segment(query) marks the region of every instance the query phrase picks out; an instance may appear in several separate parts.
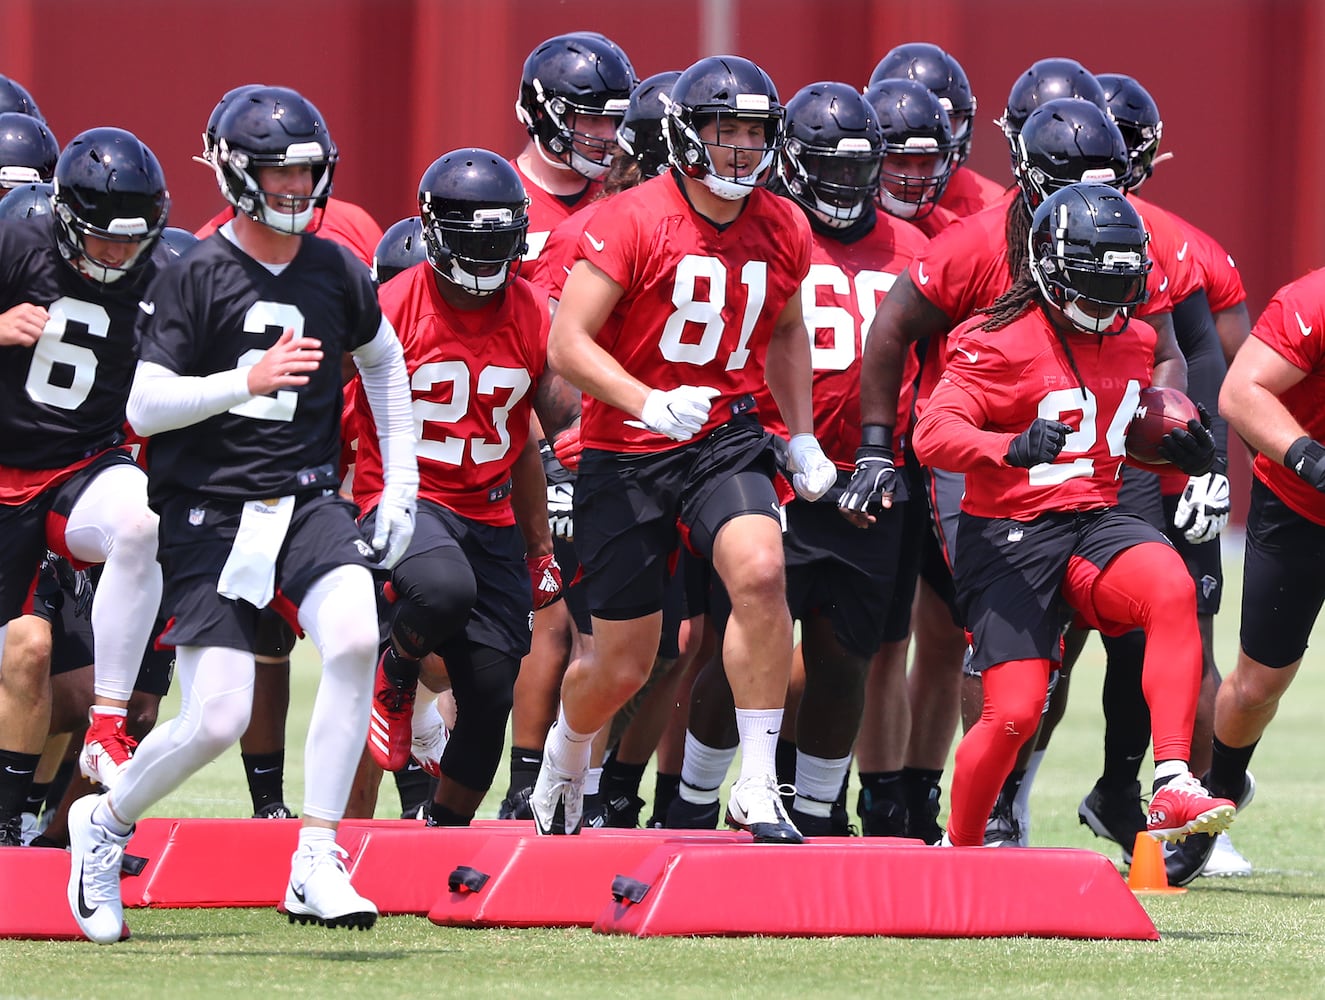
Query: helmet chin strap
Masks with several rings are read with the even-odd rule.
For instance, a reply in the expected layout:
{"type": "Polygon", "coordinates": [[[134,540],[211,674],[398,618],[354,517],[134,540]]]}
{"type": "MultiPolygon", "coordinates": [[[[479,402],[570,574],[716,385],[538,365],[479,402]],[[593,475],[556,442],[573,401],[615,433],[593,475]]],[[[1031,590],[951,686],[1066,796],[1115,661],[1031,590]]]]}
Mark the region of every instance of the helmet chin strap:
{"type": "Polygon", "coordinates": [[[880,199],[885,211],[892,216],[903,219],[909,219],[917,216],[922,208],[922,204],[901,200],[880,186],[880,199]]]}
{"type": "Polygon", "coordinates": [[[1108,332],[1122,310],[1118,308],[1114,308],[1104,315],[1096,316],[1085,311],[1074,301],[1069,301],[1062,308],[1062,312],[1074,325],[1088,333],[1102,334],[1108,332]]]}

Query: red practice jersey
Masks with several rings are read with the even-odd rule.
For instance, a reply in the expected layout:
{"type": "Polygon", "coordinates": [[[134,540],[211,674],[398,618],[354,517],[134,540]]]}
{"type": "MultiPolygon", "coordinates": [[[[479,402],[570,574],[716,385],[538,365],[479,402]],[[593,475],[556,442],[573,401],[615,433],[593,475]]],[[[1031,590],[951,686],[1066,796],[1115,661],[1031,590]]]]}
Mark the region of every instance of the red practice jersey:
{"type": "MultiPolygon", "coordinates": [[[[1284,392],[1279,398],[1283,405],[1314,440],[1325,440],[1325,269],[1318,269],[1279,289],[1251,331],[1251,336],[1257,338],[1305,374],[1305,378],[1284,392]]],[[[1253,464],[1253,473],[1292,509],[1313,522],[1325,525],[1325,497],[1283,465],[1258,453],[1253,464]]]]}
{"type": "Polygon", "coordinates": [[[908,221],[922,232],[929,239],[934,238],[962,217],[939,204],[931,211],[923,217],[908,221]]]}
{"type": "Polygon", "coordinates": [[[1006,185],[1002,185],[977,173],[966,166],[962,166],[953,171],[939,206],[960,217],[972,215],[999,202],[1004,196],[1006,185]]]}
{"type": "Polygon", "coordinates": [[[535,260],[525,262],[523,276],[547,292],[554,298],[559,299],[566,279],[575,260],[580,236],[603,203],[603,199],[596,199],[556,225],[546,239],[542,251],[535,260]]]}
{"type": "Polygon", "coordinates": [[[569,200],[565,200],[544,190],[521,169],[517,160],[513,159],[509,161],[519,175],[530,203],[528,208],[529,228],[526,239],[528,247],[524,259],[527,263],[536,260],[541,254],[552,231],[573,213],[593,201],[601,189],[601,185],[592,181],[581,194],[569,200]]]}
{"type": "MultiPolygon", "coordinates": [[[[650,387],[666,390],[689,384],[719,389],[701,437],[732,416],[731,404],[763,387],[766,354],[775,322],[809,270],[811,242],[809,223],[798,206],[762,188],[752,191],[736,221],[720,228],[696,214],[669,173],[609,199],[593,218],[593,227],[582,234],[577,252],[626,290],[597,336],[597,342],[631,374],[650,387]]],[[[658,452],[682,446],[664,436],[627,424],[632,415],[587,397],[582,418],[581,435],[583,446],[621,452],[658,452]]]]}
{"type": "Polygon", "coordinates": [[[1149,234],[1149,254],[1163,270],[1170,282],[1166,290],[1173,303],[1181,302],[1197,291],[1202,290],[1202,273],[1195,263],[1190,239],[1179,218],[1170,212],[1133,194],[1128,194],[1128,198],[1141,216],[1149,234]]]}
{"type": "MultiPolygon", "coordinates": [[[[340,244],[348,249],[367,266],[371,267],[375,251],[383,235],[383,230],[367,212],[356,204],[330,197],[321,215],[320,222],[309,229],[318,236],[340,244]]],[[[200,239],[204,239],[235,217],[235,208],[227,206],[194,234],[200,239]]]]}
{"type": "Polygon", "coordinates": [[[1199,269],[1211,312],[1219,313],[1246,301],[1246,291],[1234,259],[1218,241],[1186,220],[1178,217],[1190,242],[1190,253],[1195,265],[1199,269]]]}
{"type": "Polygon", "coordinates": [[[1126,429],[1136,410],[1140,389],[1151,383],[1157,335],[1151,326],[1134,318],[1119,335],[1065,334],[1080,381],[1050,323],[1039,308],[1028,309],[1010,325],[992,332],[978,328],[986,317],[975,316],[953,333],[954,353],[913,432],[913,447],[923,464],[966,474],[962,510],[979,517],[1030,520],[1045,512],[1102,509],[1117,505],[1126,429]],[[1074,427],[1056,460],[1027,469],[1008,466],[1004,458],[1011,442],[1038,418],[1061,421],[1074,427]]]}
{"type": "MultiPolygon", "coordinates": [[[[928,242],[921,232],[911,225],[878,212],[874,229],[850,245],[814,232],[810,269],[801,286],[802,310],[811,345],[815,434],[828,457],[841,469],[852,470],[860,437],[860,366],[865,337],[878,306],[899,275],[928,242]]],[[[788,432],[765,385],[758,398],[762,424],[785,438],[788,432]]],[[[904,381],[896,435],[905,434],[909,420],[910,387],[916,373],[911,369],[904,381]]],[[[914,368],[914,352],[908,352],[909,369],[914,368]]]]}
{"type": "MultiPolygon", "coordinates": [[[[419,495],[472,520],[495,525],[514,524],[507,485],[512,467],[528,439],[534,394],[545,369],[549,318],[545,296],[520,278],[481,308],[464,312],[448,305],[438,292],[432,267],[426,261],[403,272],[379,290],[383,313],[398,331],[411,384],[420,480],[419,495]]],[[[354,481],[354,500],[365,512],[377,504],[383,487],[382,464],[373,418],[360,386],[356,386],[357,460],[354,481]]]]}

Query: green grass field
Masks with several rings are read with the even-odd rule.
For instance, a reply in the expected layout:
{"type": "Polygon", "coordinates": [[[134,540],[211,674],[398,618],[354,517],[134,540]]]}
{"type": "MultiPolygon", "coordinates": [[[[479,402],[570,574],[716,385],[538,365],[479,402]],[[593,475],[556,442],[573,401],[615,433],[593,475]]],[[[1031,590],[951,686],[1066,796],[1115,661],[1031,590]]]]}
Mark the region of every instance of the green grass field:
{"type": "MultiPolygon", "coordinates": [[[[1143,900],[1163,939],[1158,943],[1035,940],[929,940],[872,938],[639,940],[598,936],[584,930],[461,930],[437,928],[420,917],[384,918],[367,934],[297,926],[268,910],[130,910],[133,940],[107,949],[84,943],[0,942],[0,997],[171,997],[267,994],[328,997],[493,996],[617,997],[625,993],[682,997],[1028,997],[1175,997],[1208,996],[1325,997],[1325,779],[1313,735],[1325,700],[1325,678],[1311,653],[1252,764],[1260,785],[1255,803],[1232,829],[1233,840],[1257,868],[1252,878],[1197,881],[1186,895],[1143,900]]],[[[1093,641],[1074,676],[1072,700],[1034,790],[1032,840],[1037,846],[1106,847],[1077,822],[1076,809],[1099,767],[1101,653],[1093,641]]],[[[156,815],[237,816],[250,811],[237,751],[233,750],[160,805],[156,815]]],[[[303,732],[317,675],[315,660],[305,652],[296,659],[288,782],[291,803],[300,801],[303,732]]],[[[1238,549],[1228,552],[1229,588],[1218,624],[1221,666],[1230,670],[1236,652],[1238,549]]],[[[386,782],[378,815],[391,816],[396,794],[386,782]]],[[[479,815],[493,816],[503,787],[492,793],[479,815]]]]}

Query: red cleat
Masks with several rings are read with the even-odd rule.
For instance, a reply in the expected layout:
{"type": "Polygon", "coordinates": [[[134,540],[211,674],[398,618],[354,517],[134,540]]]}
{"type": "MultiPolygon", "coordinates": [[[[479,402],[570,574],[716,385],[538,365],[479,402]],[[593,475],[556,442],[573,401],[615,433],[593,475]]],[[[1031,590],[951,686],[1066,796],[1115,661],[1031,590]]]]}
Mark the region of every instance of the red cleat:
{"type": "Polygon", "coordinates": [[[407,688],[402,688],[386,675],[384,667],[385,652],[378,665],[374,682],[374,691],[367,742],[372,759],[385,770],[398,771],[405,767],[411,755],[412,717],[417,685],[409,684],[407,688]]]}
{"type": "Polygon", "coordinates": [[[1150,805],[1147,828],[1150,834],[1164,841],[1181,841],[1192,833],[1216,835],[1228,828],[1236,812],[1236,804],[1231,800],[1213,797],[1195,777],[1187,773],[1175,778],[1154,792],[1150,805]]]}
{"type": "Polygon", "coordinates": [[[125,731],[125,716],[100,712],[94,706],[89,712],[90,722],[79,759],[80,770],[85,777],[109,790],[113,787],[131,758],[138,742],[125,731]]]}

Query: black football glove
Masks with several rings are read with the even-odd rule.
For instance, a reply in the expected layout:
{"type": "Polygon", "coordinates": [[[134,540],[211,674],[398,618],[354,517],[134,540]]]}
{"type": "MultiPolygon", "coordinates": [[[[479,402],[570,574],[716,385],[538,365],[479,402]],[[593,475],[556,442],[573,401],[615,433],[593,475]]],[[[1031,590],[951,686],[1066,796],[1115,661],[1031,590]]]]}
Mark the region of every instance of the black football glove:
{"type": "Polygon", "coordinates": [[[1285,466],[1292,470],[1302,479],[1318,491],[1325,492],[1325,447],[1308,436],[1303,436],[1294,441],[1287,449],[1284,460],[1285,466]]]}
{"type": "Polygon", "coordinates": [[[1072,432],[1071,425],[1038,417],[1031,425],[1011,442],[1004,458],[1011,467],[1029,468],[1053,461],[1061,451],[1068,435],[1072,432]]]}
{"type": "Polygon", "coordinates": [[[1212,419],[1202,404],[1196,403],[1200,418],[1187,421],[1187,430],[1173,429],[1163,436],[1157,449],[1162,457],[1189,476],[1203,476],[1211,470],[1216,457],[1216,444],[1210,429],[1212,419]]]}
{"type": "Polygon", "coordinates": [[[856,451],[854,471],[838,503],[843,511],[862,513],[881,508],[883,496],[892,496],[897,488],[898,480],[892,447],[892,428],[882,425],[866,425],[862,430],[862,444],[856,451]]]}

